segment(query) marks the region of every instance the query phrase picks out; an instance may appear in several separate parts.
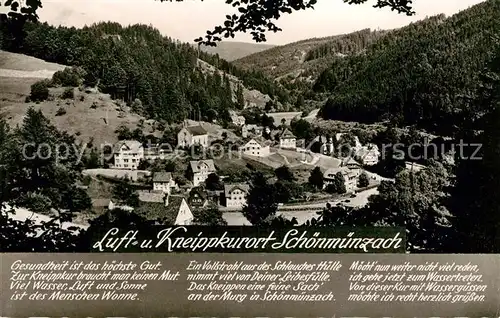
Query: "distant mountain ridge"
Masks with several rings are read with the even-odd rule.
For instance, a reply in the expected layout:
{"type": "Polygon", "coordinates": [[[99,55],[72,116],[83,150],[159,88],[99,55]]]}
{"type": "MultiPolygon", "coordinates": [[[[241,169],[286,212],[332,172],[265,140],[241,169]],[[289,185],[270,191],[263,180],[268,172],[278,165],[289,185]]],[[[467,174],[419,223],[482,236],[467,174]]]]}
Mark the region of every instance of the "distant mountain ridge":
{"type": "Polygon", "coordinates": [[[223,42],[218,43],[216,47],[212,47],[202,46],[200,47],[202,51],[212,54],[218,54],[220,58],[228,61],[232,61],[243,58],[243,57],[260,52],[270,49],[276,46],[271,44],[263,44],[243,42],[223,42]]]}
{"type": "Polygon", "coordinates": [[[278,79],[287,79],[293,81],[299,79],[311,83],[331,64],[333,58],[339,55],[353,54],[362,50],[388,32],[368,29],[365,29],[351,33],[319,38],[306,39],[281,46],[277,46],[264,51],[255,53],[234,61],[236,65],[244,69],[256,69],[273,78],[278,79]]]}

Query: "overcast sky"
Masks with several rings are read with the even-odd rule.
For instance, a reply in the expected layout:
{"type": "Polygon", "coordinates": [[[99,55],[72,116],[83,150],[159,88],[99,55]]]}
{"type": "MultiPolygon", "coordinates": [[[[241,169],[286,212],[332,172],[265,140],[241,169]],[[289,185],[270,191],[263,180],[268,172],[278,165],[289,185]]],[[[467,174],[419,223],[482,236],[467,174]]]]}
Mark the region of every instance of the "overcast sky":
{"type": "MultiPolygon", "coordinates": [[[[187,42],[191,42],[196,38],[204,35],[206,30],[220,24],[224,21],[225,15],[233,12],[233,8],[227,5],[224,0],[186,0],[182,2],[161,2],[153,0],[43,0],[43,7],[39,13],[40,19],[51,24],[79,27],[99,21],[114,21],[125,25],[139,23],[150,24],[157,28],[165,35],[187,42]]],[[[319,0],[315,9],[298,12],[282,17],[277,23],[284,31],[274,34],[268,34],[268,44],[284,44],[308,38],[328,36],[350,32],[366,28],[380,29],[388,29],[400,27],[409,23],[435,14],[444,13],[448,16],[479,3],[484,0],[414,0],[414,8],[418,15],[411,17],[400,15],[387,9],[374,9],[370,4],[360,5],[347,5],[341,0],[319,0]]],[[[251,42],[251,36],[244,34],[236,36],[234,40],[238,41],[251,42]]],[[[376,0],[370,0],[371,4],[376,0]]]]}

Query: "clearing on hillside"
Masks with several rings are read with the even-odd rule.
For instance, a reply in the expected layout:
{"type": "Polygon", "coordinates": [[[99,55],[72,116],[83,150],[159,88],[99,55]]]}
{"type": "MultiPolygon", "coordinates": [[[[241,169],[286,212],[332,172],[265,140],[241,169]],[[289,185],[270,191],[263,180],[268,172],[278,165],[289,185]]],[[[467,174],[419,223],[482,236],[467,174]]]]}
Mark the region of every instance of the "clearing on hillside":
{"type": "MultiPolygon", "coordinates": [[[[50,89],[53,100],[49,100],[39,103],[26,103],[25,98],[30,95],[31,85],[43,78],[51,78],[56,71],[63,70],[66,66],[48,62],[25,55],[0,51],[0,112],[13,127],[21,123],[27,110],[31,106],[42,111],[58,129],[66,131],[71,134],[75,134],[80,141],[87,142],[93,137],[95,147],[107,143],[115,143],[117,139],[115,131],[121,124],[135,130],[143,117],[130,113],[129,109],[122,103],[112,100],[109,95],[105,94],[75,90],[75,98],[63,100],[60,96],[64,90],[63,88],[50,89]],[[67,112],[61,116],[56,115],[61,107],[67,112]]],[[[156,135],[154,131],[154,123],[145,120],[144,133],[152,133],[156,135]]]]}

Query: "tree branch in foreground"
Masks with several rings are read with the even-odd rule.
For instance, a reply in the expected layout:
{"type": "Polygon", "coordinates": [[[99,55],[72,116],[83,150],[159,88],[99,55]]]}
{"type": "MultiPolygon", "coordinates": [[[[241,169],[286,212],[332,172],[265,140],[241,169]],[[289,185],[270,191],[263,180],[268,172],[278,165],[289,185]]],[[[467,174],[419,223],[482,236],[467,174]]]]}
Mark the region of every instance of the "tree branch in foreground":
{"type": "MultiPolygon", "coordinates": [[[[226,20],[222,26],[216,26],[212,31],[208,30],[206,35],[195,40],[198,44],[208,46],[214,46],[224,38],[234,38],[236,33],[250,33],[255,42],[265,42],[266,38],[265,33],[283,31],[274,22],[285,14],[290,14],[296,11],[309,9],[313,9],[318,0],[226,0],[227,4],[238,9],[239,14],[226,15],[226,20]]],[[[401,14],[405,14],[409,16],[416,14],[412,9],[412,0],[373,0],[377,2],[372,7],[379,8],[388,8],[401,14]]],[[[342,0],[348,4],[363,4],[372,1],[370,0],[342,0]]],[[[159,0],[162,2],[180,2],[184,0],[159,0]]]]}

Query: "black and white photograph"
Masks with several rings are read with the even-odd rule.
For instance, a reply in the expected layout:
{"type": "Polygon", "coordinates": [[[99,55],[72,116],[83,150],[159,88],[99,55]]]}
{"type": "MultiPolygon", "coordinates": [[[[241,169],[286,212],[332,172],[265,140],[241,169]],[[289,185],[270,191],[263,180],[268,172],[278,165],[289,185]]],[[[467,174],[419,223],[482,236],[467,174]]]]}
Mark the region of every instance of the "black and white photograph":
{"type": "Polygon", "coordinates": [[[110,226],[120,227],[160,225],[245,226],[276,228],[295,227],[404,227],[407,253],[494,253],[500,251],[500,165],[500,0],[394,0],[183,1],[125,0],[9,0],[0,2],[0,201],[0,252],[78,252],[84,237],[110,226]]]}
{"type": "Polygon", "coordinates": [[[500,312],[500,97],[500,0],[27,0],[0,0],[0,317],[416,317],[498,317],[500,312]]]}

